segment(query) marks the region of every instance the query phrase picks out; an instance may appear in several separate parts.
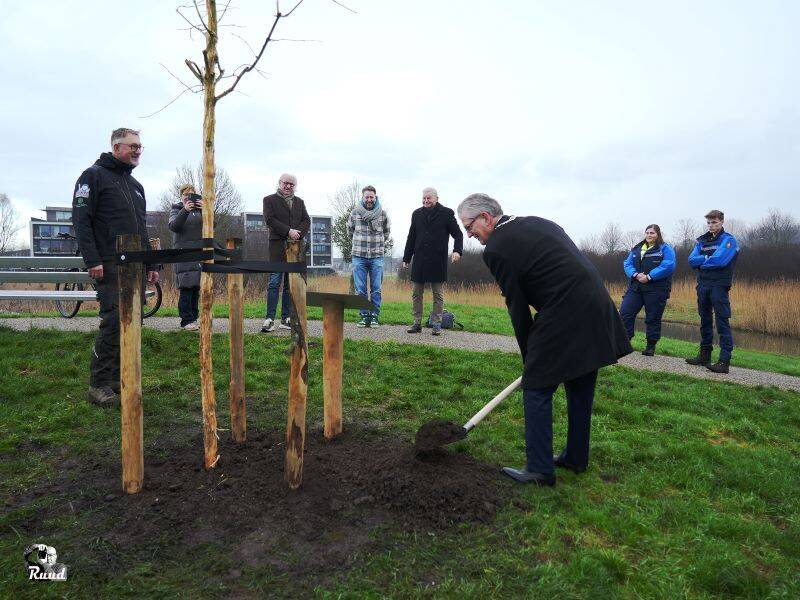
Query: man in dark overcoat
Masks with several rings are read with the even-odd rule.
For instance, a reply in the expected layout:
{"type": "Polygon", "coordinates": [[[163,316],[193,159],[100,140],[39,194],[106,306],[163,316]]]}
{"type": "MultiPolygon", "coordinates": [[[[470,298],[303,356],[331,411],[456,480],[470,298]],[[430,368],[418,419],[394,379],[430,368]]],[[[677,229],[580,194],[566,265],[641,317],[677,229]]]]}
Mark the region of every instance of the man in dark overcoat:
{"type": "Polygon", "coordinates": [[[434,301],[430,319],[434,336],[440,335],[442,315],[444,304],[443,288],[447,278],[447,267],[449,238],[453,237],[454,245],[450,260],[454,263],[459,260],[463,251],[463,235],[455,219],[454,210],[439,204],[437,190],[429,187],[423,190],[423,206],[414,211],[401,265],[406,269],[411,262],[412,300],[413,323],[407,333],[419,333],[422,329],[423,297],[425,284],[430,283],[434,301]]]}
{"type": "MultiPolygon", "coordinates": [[[[263,212],[265,223],[268,229],[268,260],[272,262],[286,262],[286,240],[301,240],[310,229],[310,218],[303,200],[295,194],[297,183],[296,177],[286,172],[280,176],[276,193],[263,198],[263,212]]],[[[267,313],[261,331],[265,333],[273,331],[281,282],[283,282],[283,290],[281,302],[281,328],[290,329],[290,317],[292,309],[288,273],[270,273],[267,295],[267,313]]]]}
{"type": "Polygon", "coordinates": [[[588,465],[591,415],[598,369],[616,363],[618,359],[632,351],[622,320],[598,273],[560,226],[540,217],[519,217],[504,215],[498,202],[485,194],[472,194],[459,205],[458,214],[468,236],[476,238],[485,247],[483,258],[503,292],[524,363],[522,380],[527,464],[524,469],[503,468],[503,472],[518,481],[551,486],[555,484],[555,465],[578,473],[585,471],[588,465]],[[567,448],[558,456],[552,455],[552,396],[561,382],[565,387],[568,415],[567,448]],[[531,314],[531,306],[537,311],[534,318],[531,314]]]}

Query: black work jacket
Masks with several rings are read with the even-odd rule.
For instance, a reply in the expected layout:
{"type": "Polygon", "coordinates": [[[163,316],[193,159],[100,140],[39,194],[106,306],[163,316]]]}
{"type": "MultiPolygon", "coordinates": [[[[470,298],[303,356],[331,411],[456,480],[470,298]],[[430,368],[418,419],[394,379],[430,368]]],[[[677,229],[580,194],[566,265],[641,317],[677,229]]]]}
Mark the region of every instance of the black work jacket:
{"type": "Polygon", "coordinates": [[[438,203],[432,209],[418,208],[412,214],[412,218],[403,256],[403,262],[407,263],[411,262],[411,281],[419,283],[447,281],[448,248],[450,236],[454,241],[453,253],[463,254],[463,235],[455,218],[454,211],[438,203]]]}
{"type": "Polygon", "coordinates": [[[142,250],[149,250],[149,245],[146,224],[146,203],[143,186],[130,175],[134,167],[118,160],[110,153],[102,153],[94,164],[83,172],[76,183],[73,195],[72,217],[80,252],[87,267],[91,268],[105,263],[113,268],[116,251],[116,236],[124,234],[136,234],[140,236],[142,250]]]}
{"type": "Polygon", "coordinates": [[[499,285],[504,296],[524,362],[522,387],[527,389],[553,386],[614,363],[632,350],[620,316],[596,269],[578,249],[561,227],[550,221],[536,217],[514,217],[503,216],[487,242],[483,258],[499,285]],[[536,311],[535,319],[531,314],[531,305],[536,311]]]}

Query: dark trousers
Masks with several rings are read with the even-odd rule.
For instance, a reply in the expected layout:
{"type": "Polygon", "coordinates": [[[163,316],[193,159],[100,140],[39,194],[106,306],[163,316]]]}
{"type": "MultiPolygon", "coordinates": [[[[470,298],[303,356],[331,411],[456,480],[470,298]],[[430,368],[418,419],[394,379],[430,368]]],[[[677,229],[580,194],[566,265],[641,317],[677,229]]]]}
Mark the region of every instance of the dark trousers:
{"type": "MultiPolygon", "coordinates": [[[[525,419],[525,433],[527,464],[528,471],[546,474],[554,473],[553,452],[552,397],[558,386],[554,385],[549,387],[523,390],[523,400],[525,419]]],[[[562,456],[566,462],[577,467],[588,466],[591,416],[597,375],[597,371],[593,371],[564,383],[567,400],[568,423],[567,444],[562,456]]]]}
{"type": "Polygon", "coordinates": [[[180,292],[178,304],[178,309],[181,320],[179,325],[182,327],[189,323],[199,320],[199,309],[200,287],[192,287],[190,288],[180,288],[180,292]]]}
{"type": "Polygon", "coordinates": [[[669,290],[656,290],[648,291],[634,290],[630,286],[623,296],[620,308],[620,315],[629,337],[633,338],[635,319],[643,306],[645,310],[646,340],[658,341],[661,336],[661,323],[666,304],[670,294],[669,290]]]}
{"type": "Polygon", "coordinates": [[[95,387],[118,385],[120,380],[119,311],[118,306],[119,298],[117,274],[105,265],[105,274],[103,280],[96,284],[98,299],[100,306],[99,312],[101,320],[98,333],[92,351],[90,366],[90,386],[95,387]]]}
{"type": "Polygon", "coordinates": [[[267,308],[266,317],[274,319],[276,314],[281,281],[283,281],[283,291],[281,301],[281,318],[284,319],[291,317],[292,308],[292,304],[289,286],[289,273],[271,273],[269,277],[269,281],[267,293],[267,308]]]}
{"type": "Polygon", "coordinates": [[[731,307],[729,297],[729,286],[710,286],[699,283],[696,288],[697,292],[698,313],[700,317],[701,347],[708,348],[713,348],[713,322],[715,318],[717,331],[719,338],[720,352],[719,360],[730,361],[733,349],[733,338],[729,320],[731,316],[731,307]]]}

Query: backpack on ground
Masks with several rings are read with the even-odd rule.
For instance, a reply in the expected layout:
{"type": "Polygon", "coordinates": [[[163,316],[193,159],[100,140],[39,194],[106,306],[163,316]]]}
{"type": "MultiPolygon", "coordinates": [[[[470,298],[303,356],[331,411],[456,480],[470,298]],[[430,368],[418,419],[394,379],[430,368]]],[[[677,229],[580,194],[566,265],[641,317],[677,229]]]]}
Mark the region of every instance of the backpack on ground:
{"type": "MultiPolygon", "coordinates": [[[[463,331],[464,326],[456,321],[455,315],[451,312],[446,309],[444,309],[442,313],[441,327],[444,329],[452,329],[457,328],[463,331]]],[[[426,327],[432,327],[431,317],[429,317],[426,323],[426,327]]]]}

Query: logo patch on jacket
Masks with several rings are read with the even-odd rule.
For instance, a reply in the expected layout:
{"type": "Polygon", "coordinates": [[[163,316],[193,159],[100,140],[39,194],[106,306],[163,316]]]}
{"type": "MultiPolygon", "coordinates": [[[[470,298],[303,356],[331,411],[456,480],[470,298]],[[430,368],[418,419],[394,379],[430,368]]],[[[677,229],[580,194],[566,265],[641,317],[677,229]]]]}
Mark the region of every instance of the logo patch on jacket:
{"type": "Polygon", "coordinates": [[[80,198],[88,199],[90,195],[90,189],[88,184],[80,184],[76,189],[74,197],[76,200],[80,198]]]}

